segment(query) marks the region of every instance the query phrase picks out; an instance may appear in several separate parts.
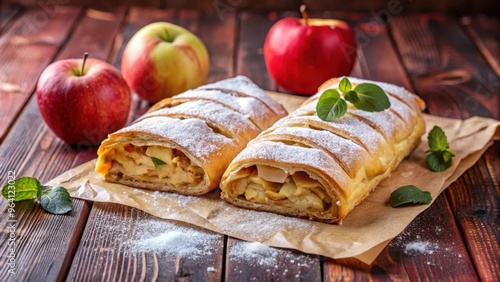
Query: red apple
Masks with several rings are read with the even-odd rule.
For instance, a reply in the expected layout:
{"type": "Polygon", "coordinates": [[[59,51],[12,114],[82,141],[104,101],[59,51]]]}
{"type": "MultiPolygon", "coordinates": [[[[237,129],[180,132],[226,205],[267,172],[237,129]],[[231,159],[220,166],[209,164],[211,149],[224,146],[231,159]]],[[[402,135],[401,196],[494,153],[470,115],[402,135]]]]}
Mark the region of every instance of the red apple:
{"type": "Polygon", "coordinates": [[[311,95],[317,92],[319,86],[329,78],[349,75],[354,65],[356,57],[356,41],[354,33],[347,23],[339,20],[327,19],[308,19],[304,6],[300,6],[304,18],[284,18],[277,22],[269,31],[264,44],[264,58],[268,72],[279,86],[299,94],[311,95]]]}
{"type": "Polygon", "coordinates": [[[125,125],[129,112],[131,100],[130,91],[125,81],[118,70],[111,65],[101,60],[83,58],[85,59],[70,59],[57,61],[48,66],[40,76],[36,89],[37,100],[41,115],[51,130],[61,139],[71,145],[98,145],[108,134],[121,128],[125,125]]]}
{"type": "Polygon", "coordinates": [[[138,96],[152,103],[157,102],[164,98],[172,96],[204,84],[207,78],[209,67],[209,58],[207,50],[201,40],[188,30],[174,24],[163,22],[157,22],[144,27],[133,36],[125,48],[122,59],[122,70],[123,76],[132,90],[136,92],[138,96]]]}

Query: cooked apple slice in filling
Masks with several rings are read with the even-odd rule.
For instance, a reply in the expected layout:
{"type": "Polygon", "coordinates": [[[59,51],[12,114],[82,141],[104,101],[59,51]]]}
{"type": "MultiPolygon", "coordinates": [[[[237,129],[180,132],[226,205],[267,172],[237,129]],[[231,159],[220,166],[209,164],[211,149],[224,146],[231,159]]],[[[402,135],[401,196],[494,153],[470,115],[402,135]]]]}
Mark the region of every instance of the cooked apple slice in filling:
{"type": "Polygon", "coordinates": [[[134,176],[145,181],[155,182],[162,178],[162,183],[177,185],[198,185],[203,179],[204,173],[202,168],[193,164],[186,155],[177,149],[154,145],[148,146],[136,146],[132,144],[128,144],[124,146],[118,145],[113,147],[106,154],[109,160],[113,159],[110,164],[110,170],[125,175],[134,176]]]}
{"type": "Polygon", "coordinates": [[[301,211],[315,211],[313,212],[328,210],[331,206],[332,200],[330,196],[325,193],[319,182],[313,179],[306,173],[302,171],[297,171],[290,174],[281,169],[263,165],[256,165],[242,169],[238,172],[229,184],[232,193],[243,199],[257,203],[264,204],[271,201],[287,207],[301,211]]]}

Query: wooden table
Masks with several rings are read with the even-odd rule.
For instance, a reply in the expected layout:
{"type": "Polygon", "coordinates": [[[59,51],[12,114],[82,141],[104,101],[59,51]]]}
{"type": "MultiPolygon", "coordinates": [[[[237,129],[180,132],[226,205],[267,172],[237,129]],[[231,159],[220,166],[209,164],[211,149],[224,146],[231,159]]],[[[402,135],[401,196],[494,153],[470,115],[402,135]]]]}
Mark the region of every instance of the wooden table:
{"type": "MultiPolygon", "coordinates": [[[[400,235],[389,244],[372,265],[365,265],[353,259],[335,260],[288,250],[279,250],[272,265],[249,264],[231,255],[235,244],[246,244],[216,233],[210,242],[211,254],[201,259],[152,252],[132,253],[122,246],[123,240],[138,230],[132,228],[138,220],[156,220],[151,216],[133,208],[115,204],[93,203],[75,199],[73,211],[68,215],[52,215],[45,212],[36,204],[26,202],[16,203],[16,276],[8,274],[9,224],[6,199],[0,200],[0,281],[102,280],[111,281],[134,280],[187,281],[222,280],[235,281],[403,280],[500,281],[500,156],[500,142],[496,142],[475,165],[454,183],[400,235]],[[430,243],[432,250],[412,252],[407,247],[412,242],[430,243]]],[[[264,39],[271,25],[283,16],[298,16],[297,12],[256,12],[225,9],[204,13],[196,11],[135,8],[100,9],[80,7],[46,6],[41,4],[35,7],[2,6],[0,16],[0,182],[5,184],[10,170],[18,177],[28,175],[46,181],[96,156],[95,148],[69,146],[55,137],[40,117],[34,92],[39,75],[46,66],[56,60],[82,56],[86,50],[95,58],[107,60],[119,68],[124,46],[137,30],[150,22],[169,21],[186,27],[199,35],[208,47],[211,58],[210,82],[243,73],[265,89],[281,91],[273,82],[266,71],[262,53],[264,39]]],[[[446,117],[465,118],[475,115],[500,119],[500,19],[476,15],[459,18],[442,14],[392,15],[387,25],[372,13],[358,14],[326,11],[313,13],[316,17],[345,19],[354,27],[358,35],[359,55],[353,75],[398,84],[416,92],[427,102],[429,113],[446,117]]],[[[134,97],[130,120],[144,112],[150,105],[134,97]]]]}

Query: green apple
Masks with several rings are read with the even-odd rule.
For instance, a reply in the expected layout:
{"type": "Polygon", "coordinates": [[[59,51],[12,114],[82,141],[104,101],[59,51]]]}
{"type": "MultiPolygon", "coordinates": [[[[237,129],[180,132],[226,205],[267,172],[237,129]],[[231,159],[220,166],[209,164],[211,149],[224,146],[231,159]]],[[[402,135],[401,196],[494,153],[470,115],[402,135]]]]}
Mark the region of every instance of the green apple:
{"type": "Polygon", "coordinates": [[[157,102],[164,98],[172,96],[206,83],[209,69],[209,57],[206,47],[198,37],[188,30],[179,26],[165,22],[156,22],[148,25],[139,30],[130,40],[123,53],[121,69],[124,78],[131,89],[136,92],[138,96],[152,103],[157,102]]]}

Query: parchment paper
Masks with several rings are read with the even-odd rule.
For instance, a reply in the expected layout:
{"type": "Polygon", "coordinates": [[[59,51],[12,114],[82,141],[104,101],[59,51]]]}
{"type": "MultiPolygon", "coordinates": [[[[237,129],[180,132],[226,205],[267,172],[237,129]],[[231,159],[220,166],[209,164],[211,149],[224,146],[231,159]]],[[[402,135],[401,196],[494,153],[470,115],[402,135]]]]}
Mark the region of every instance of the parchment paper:
{"type": "Polygon", "coordinates": [[[500,121],[476,117],[465,120],[449,119],[426,115],[427,132],[436,124],[446,132],[451,149],[456,155],[453,160],[452,167],[445,171],[438,173],[430,171],[426,166],[424,152],[428,149],[426,133],[423,137],[420,146],[385,180],[358,206],[345,218],[342,225],[331,225],[235,207],[219,199],[219,190],[214,191],[202,197],[195,197],[149,191],[103,181],[100,175],[94,172],[95,160],[89,162],[70,170],[47,183],[49,185],[59,184],[67,188],[72,197],[93,201],[117,203],[134,207],[161,218],[185,222],[217,232],[248,241],[256,241],[272,246],[296,249],[305,252],[335,258],[354,257],[370,265],[391,239],[403,231],[416,216],[430,206],[422,205],[398,208],[392,208],[387,203],[390,193],[401,186],[412,184],[423,190],[430,191],[434,200],[447,187],[476,162],[488,147],[496,140],[500,139],[500,121]]]}

